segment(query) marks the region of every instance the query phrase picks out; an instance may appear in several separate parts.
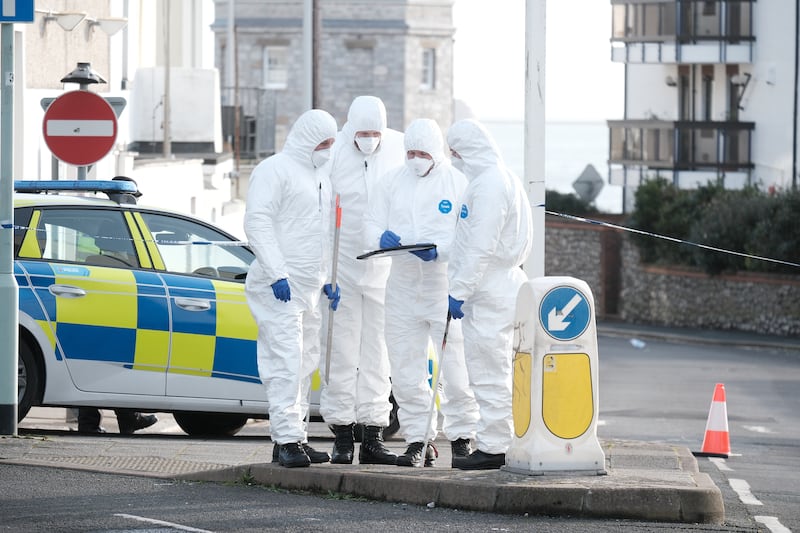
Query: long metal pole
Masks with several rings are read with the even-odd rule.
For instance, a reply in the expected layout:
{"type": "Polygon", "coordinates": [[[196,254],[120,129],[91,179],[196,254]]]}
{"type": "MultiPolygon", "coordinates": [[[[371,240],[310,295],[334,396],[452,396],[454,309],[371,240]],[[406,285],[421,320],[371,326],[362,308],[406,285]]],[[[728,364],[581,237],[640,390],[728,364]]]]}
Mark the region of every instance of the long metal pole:
{"type": "Polygon", "coordinates": [[[164,93],[163,116],[163,137],[162,154],[164,158],[170,158],[172,153],[171,144],[171,115],[170,92],[170,74],[171,70],[170,59],[170,2],[165,0],[164,5],[165,14],[164,19],[164,93]]]}
{"type": "MultiPolygon", "coordinates": [[[[331,282],[332,290],[336,291],[337,285],[337,278],[339,245],[341,226],[342,211],[340,204],[340,195],[337,193],[335,204],[335,229],[332,262],[331,282]]],[[[329,312],[327,335],[326,353],[325,370],[325,386],[329,383],[330,368],[333,334],[334,310],[331,308],[329,312]]]]}
{"type": "Polygon", "coordinates": [[[524,265],[524,269],[529,279],[544,276],[545,272],[545,129],[545,37],[546,0],[526,0],[525,31],[526,40],[525,69],[525,116],[524,155],[525,182],[528,187],[529,199],[533,216],[533,245],[531,254],[524,265]]]}
{"type": "Polygon", "coordinates": [[[426,429],[421,467],[424,466],[428,448],[431,444],[431,439],[435,437],[435,430],[434,435],[430,435],[430,427],[433,420],[442,367],[449,329],[452,318],[450,311],[448,311],[446,321],[441,347],[437,360],[437,369],[434,375],[434,379],[432,383],[432,395],[425,427],[426,429]]]}
{"type": "Polygon", "coordinates": [[[314,81],[313,73],[314,69],[313,43],[314,21],[313,0],[304,0],[303,23],[303,48],[303,109],[309,109],[313,108],[314,101],[313,97],[314,93],[314,89],[313,85],[314,81]]]}
{"type": "Polygon", "coordinates": [[[2,72],[2,85],[0,89],[0,285],[0,435],[17,435],[18,355],[18,287],[13,273],[13,119],[14,61],[14,23],[2,23],[0,31],[0,68],[2,72]]]}
{"type": "Polygon", "coordinates": [[[320,7],[320,0],[312,0],[313,4],[312,15],[313,20],[312,43],[312,104],[313,108],[322,109],[321,90],[320,56],[321,52],[322,32],[322,27],[320,7]]]}

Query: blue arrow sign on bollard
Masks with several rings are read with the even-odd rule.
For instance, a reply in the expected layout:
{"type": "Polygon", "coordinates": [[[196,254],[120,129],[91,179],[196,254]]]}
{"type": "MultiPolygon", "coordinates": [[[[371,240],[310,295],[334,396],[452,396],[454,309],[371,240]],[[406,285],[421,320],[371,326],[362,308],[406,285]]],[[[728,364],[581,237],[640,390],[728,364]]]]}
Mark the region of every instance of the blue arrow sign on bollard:
{"type": "Polygon", "coordinates": [[[574,339],[583,334],[589,324],[591,308],[587,299],[582,293],[573,287],[564,286],[551,289],[541,301],[539,313],[541,323],[545,331],[556,340],[567,341],[574,339]]]}

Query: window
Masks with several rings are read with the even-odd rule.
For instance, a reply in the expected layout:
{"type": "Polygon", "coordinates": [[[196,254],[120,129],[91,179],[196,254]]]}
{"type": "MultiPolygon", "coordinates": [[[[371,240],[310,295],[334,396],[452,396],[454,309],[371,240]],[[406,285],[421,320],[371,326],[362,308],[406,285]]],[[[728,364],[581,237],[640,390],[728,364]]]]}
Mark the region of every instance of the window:
{"type": "Polygon", "coordinates": [[[59,261],[117,267],[138,267],[139,263],[127,225],[120,211],[71,209],[45,209],[33,215],[31,221],[36,221],[35,238],[39,247],[23,246],[20,250],[20,257],[40,258],[50,261],[59,261]]]}
{"type": "Polygon", "coordinates": [[[288,51],[287,47],[281,46],[266,46],[263,50],[263,66],[262,70],[263,76],[263,87],[273,89],[286,89],[288,80],[288,51]]]}
{"type": "Polygon", "coordinates": [[[241,245],[225,245],[212,243],[231,242],[230,238],[210,227],[186,219],[160,214],[142,212],[142,216],[151,232],[157,248],[164,262],[166,270],[173,273],[192,274],[209,277],[243,281],[245,274],[254,258],[253,254],[241,245]]]}
{"type": "Polygon", "coordinates": [[[420,89],[431,90],[435,88],[436,48],[424,48],[422,54],[422,72],[420,89]]]}

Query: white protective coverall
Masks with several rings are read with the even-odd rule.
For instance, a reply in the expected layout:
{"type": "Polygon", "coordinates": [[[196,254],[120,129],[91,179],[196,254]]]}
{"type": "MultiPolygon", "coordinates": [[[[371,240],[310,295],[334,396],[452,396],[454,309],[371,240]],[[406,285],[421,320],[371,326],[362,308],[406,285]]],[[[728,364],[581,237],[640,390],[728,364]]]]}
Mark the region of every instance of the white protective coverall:
{"type": "Polygon", "coordinates": [[[332,116],[322,110],[310,110],[301,115],[290,130],[283,150],[264,160],[254,169],[250,178],[244,221],[245,234],[256,257],[249,270],[246,282],[247,301],[258,327],[257,351],[259,373],[265,385],[269,409],[272,440],[278,444],[306,441],[305,419],[311,375],[318,366],[320,353],[320,325],[319,300],[330,262],[331,189],[327,176],[315,169],[311,156],[316,147],[324,140],[335,137],[337,126],[332,116]],[[270,285],[283,278],[288,279],[292,298],[287,302],[277,300],[270,285]]]}
{"type": "Polygon", "coordinates": [[[400,428],[406,443],[425,442],[426,435],[431,440],[436,436],[437,416],[432,417],[430,428],[426,428],[432,394],[427,364],[429,339],[433,341],[442,368],[440,378],[442,389],[440,408],[444,416],[443,431],[448,440],[474,437],[478,413],[474,397],[470,391],[464,360],[464,344],[459,321],[451,321],[444,355],[439,353],[447,320],[447,263],[456,226],[462,195],[468,183],[464,175],[452,167],[445,156],[443,136],[438,125],[431,119],[417,119],[410,124],[405,133],[405,150],[419,150],[433,156],[433,168],[425,177],[419,177],[405,164],[384,176],[367,218],[367,234],[371,247],[378,248],[381,234],[388,229],[401,237],[401,244],[436,243],[438,255],[435,260],[425,261],[410,253],[394,255],[386,291],[386,339],[391,365],[393,394],[399,406],[400,428]]]}
{"type": "MultiPolygon", "coordinates": [[[[388,358],[384,336],[384,299],[390,259],[356,260],[357,256],[365,252],[364,221],[368,205],[372,200],[372,190],[381,175],[390,169],[404,163],[403,134],[387,127],[386,111],[383,102],[375,96],[359,96],[354,99],[349,109],[347,121],[337,136],[331,161],[326,167],[329,171],[334,195],[339,193],[342,212],[337,273],[337,282],[343,295],[335,312],[329,382],[322,390],[320,411],[327,424],[348,425],[352,423],[384,427],[388,426],[391,406],[388,400],[391,389],[388,358]],[[355,134],[360,131],[381,131],[381,140],[377,149],[370,155],[363,153],[355,143],[355,134]]],[[[323,313],[323,354],[326,350],[329,311],[323,313]]]]}
{"type": "Polygon", "coordinates": [[[476,435],[476,449],[489,454],[506,453],[513,436],[512,401],[512,363],[513,323],[518,289],[528,279],[520,267],[529,255],[532,244],[532,216],[529,201],[520,179],[505,166],[497,146],[483,126],[474,120],[467,119],[455,123],[448,129],[447,140],[450,148],[462,157],[464,172],[469,181],[464,197],[448,267],[450,297],[463,301],[463,329],[467,369],[471,386],[481,412],[476,435]]]}

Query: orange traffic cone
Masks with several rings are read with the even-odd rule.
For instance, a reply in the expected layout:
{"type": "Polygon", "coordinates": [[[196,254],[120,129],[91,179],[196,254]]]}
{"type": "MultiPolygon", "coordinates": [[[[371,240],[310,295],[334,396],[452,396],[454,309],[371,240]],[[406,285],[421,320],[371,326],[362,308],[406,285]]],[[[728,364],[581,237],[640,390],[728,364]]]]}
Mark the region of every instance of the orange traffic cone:
{"type": "Polygon", "coordinates": [[[730,453],[730,445],[727,418],[726,400],[724,384],[716,383],[708,418],[703,442],[701,452],[694,452],[694,456],[709,457],[718,457],[727,458],[730,453]]]}

